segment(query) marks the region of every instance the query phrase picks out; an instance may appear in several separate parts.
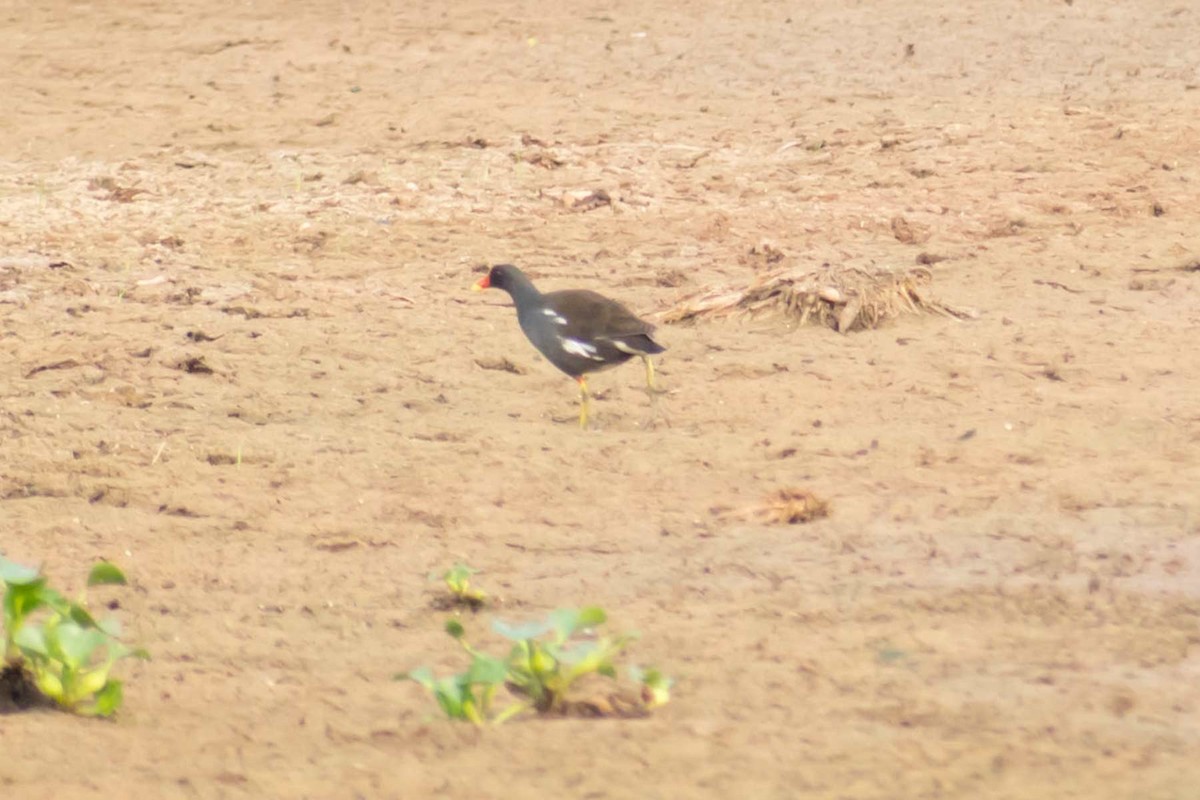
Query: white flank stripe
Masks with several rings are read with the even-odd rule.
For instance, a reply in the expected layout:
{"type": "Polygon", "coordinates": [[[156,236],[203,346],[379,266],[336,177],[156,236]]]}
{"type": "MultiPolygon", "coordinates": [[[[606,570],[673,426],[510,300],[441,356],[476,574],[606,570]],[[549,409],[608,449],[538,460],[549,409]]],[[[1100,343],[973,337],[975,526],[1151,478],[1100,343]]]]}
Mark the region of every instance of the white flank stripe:
{"type": "Polygon", "coordinates": [[[553,318],[556,323],[562,325],[567,325],[567,320],[552,309],[548,308],[543,308],[542,313],[547,316],[553,318]]]}
{"type": "Polygon", "coordinates": [[[604,359],[598,355],[595,347],[586,343],[574,339],[566,338],[560,338],[560,342],[564,351],[572,355],[599,361],[604,359]]]}

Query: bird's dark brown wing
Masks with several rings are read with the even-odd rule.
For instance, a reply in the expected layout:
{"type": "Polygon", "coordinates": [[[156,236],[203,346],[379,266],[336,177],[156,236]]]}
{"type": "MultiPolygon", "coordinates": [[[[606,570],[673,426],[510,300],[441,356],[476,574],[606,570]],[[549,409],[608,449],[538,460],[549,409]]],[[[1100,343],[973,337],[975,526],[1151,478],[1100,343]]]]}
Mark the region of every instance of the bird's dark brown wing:
{"type": "Polygon", "coordinates": [[[568,374],[574,376],[618,365],[635,356],[647,356],[663,352],[665,348],[651,339],[652,325],[636,317],[619,303],[589,290],[565,290],[540,296],[537,307],[527,308],[521,325],[535,346],[553,364],[568,374]]]}
{"type": "Polygon", "coordinates": [[[565,336],[583,340],[624,338],[652,334],[655,326],[637,317],[620,303],[590,290],[564,290],[543,295],[544,304],[558,313],[567,321],[560,332],[565,336]]]}

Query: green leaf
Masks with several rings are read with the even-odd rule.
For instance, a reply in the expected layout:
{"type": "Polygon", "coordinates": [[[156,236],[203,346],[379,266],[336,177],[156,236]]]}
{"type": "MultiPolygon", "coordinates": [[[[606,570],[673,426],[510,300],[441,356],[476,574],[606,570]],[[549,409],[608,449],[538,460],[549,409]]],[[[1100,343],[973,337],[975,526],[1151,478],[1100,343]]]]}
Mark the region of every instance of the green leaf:
{"type": "Polygon", "coordinates": [[[470,698],[470,692],[465,690],[465,676],[457,675],[436,680],[431,669],[427,667],[421,667],[405,673],[399,673],[393,677],[397,680],[414,680],[432,693],[445,714],[452,719],[468,719],[468,712],[464,707],[464,696],[470,698]]]}
{"type": "Polygon", "coordinates": [[[454,583],[463,584],[477,571],[462,563],[458,563],[444,573],[443,578],[449,583],[454,583]]]}
{"type": "Polygon", "coordinates": [[[121,681],[113,679],[107,682],[96,695],[95,700],[94,713],[99,716],[104,717],[110,716],[118,710],[123,702],[123,690],[121,681]]]}
{"type": "Polygon", "coordinates": [[[606,621],[606,614],[602,608],[593,606],[582,609],[558,609],[551,613],[549,619],[560,641],[565,640],[581,630],[598,626],[606,621]]]}
{"type": "Polygon", "coordinates": [[[578,623],[579,629],[588,628],[593,628],[605,623],[607,620],[606,612],[601,607],[595,606],[583,608],[579,613],[578,623]]]}
{"type": "Polygon", "coordinates": [[[464,690],[461,703],[462,717],[470,721],[478,726],[482,726],[486,722],[481,713],[474,697],[469,690],[464,690]]]}
{"type": "Polygon", "coordinates": [[[467,713],[463,706],[464,700],[464,687],[461,676],[453,676],[436,680],[433,690],[441,708],[451,719],[467,719],[467,713]]]}
{"type": "Polygon", "coordinates": [[[514,643],[505,662],[507,664],[510,671],[522,675],[526,675],[530,674],[530,652],[529,643],[526,639],[514,643]]]}
{"type": "Polygon", "coordinates": [[[71,619],[60,624],[52,635],[51,650],[56,641],[62,653],[65,665],[78,669],[89,665],[94,652],[110,639],[103,631],[96,628],[86,628],[79,625],[71,619]]]}
{"type": "Polygon", "coordinates": [[[87,580],[87,586],[112,585],[126,585],[127,581],[123,572],[111,562],[101,561],[92,567],[87,580]]]}
{"type": "Polygon", "coordinates": [[[579,618],[579,609],[562,608],[551,612],[548,619],[559,640],[564,641],[570,637],[576,630],[579,618]]]}
{"type": "Polygon", "coordinates": [[[571,646],[559,648],[553,648],[552,652],[565,663],[570,664],[578,664],[593,656],[600,651],[599,643],[592,641],[574,642],[571,646]]]}
{"type": "Polygon", "coordinates": [[[109,682],[108,677],[112,665],[110,661],[109,663],[90,671],[82,673],[78,678],[73,693],[80,699],[88,698],[103,690],[109,682]]]}
{"type": "Polygon", "coordinates": [[[473,684],[479,684],[492,685],[504,683],[508,677],[508,666],[501,660],[493,657],[480,654],[476,654],[466,674],[466,682],[473,684]]]}
{"type": "Polygon", "coordinates": [[[395,674],[393,679],[398,681],[403,680],[412,680],[423,686],[428,690],[433,691],[435,682],[433,671],[428,667],[421,667],[409,671],[395,674]]]}
{"type": "Polygon", "coordinates": [[[45,579],[39,579],[29,583],[19,584],[9,584],[3,600],[3,605],[5,626],[10,636],[14,634],[16,630],[20,628],[26,618],[34,611],[46,604],[48,591],[44,587],[45,579]]]}
{"type": "Polygon", "coordinates": [[[30,625],[21,627],[13,638],[14,642],[27,657],[48,657],[49,653],[43,631],[41,626],[30,625]]]}
{"type": "Polygon", "coordinates": [[[53,672],[45,662],[34,662],[33,669],[35,682],[38,688],[44,695],[61,704],[63,700],[63,683],[57,674],[53,672]]]}
{"type": "Polygon", "coordinates": [[[41,574],[40,569],[27,567],[0,556],[0,582],[15,586],[31,584],[38,580],[41,574]]]}
{"type": "Polygon", "coordinates": [[[544,648],[535,644],[530,654],[528,662],[528,666],[534,676],[543,681],[546,676],[555,672],[558,666],[558,660],[549,652],[544,648]]]}
{"type": "Polygon", "coordinates": [[[499,635],[511,640],[520,641],[531,639],[549,632],[553,627],[549,622],[539,621],[515,625],[496,618],[492,623],[492,630],[499,635]]]}
{"type": "Polygon", "coordinates": [[[533,675],[531,660],[531,651],[528,640],[522,640],[515,643],[512,647],[506,662],[509,673],[509,680],[524,691],[531,692],[539,682],[533,675]]]}
{"type": "Polygon", "coordinates": [[[445,623],[445,631],[452,637],[457,640],[461,639],[465,634],[464,626],[458,620],[450,619],[445,623]]]}
{"type": "Polygon", "coordinates": [[[96,629],[100,628],[100,625],[85,607],[78,603],[66,601],[66,613],[74,623],[85,628],[96,629]]]}

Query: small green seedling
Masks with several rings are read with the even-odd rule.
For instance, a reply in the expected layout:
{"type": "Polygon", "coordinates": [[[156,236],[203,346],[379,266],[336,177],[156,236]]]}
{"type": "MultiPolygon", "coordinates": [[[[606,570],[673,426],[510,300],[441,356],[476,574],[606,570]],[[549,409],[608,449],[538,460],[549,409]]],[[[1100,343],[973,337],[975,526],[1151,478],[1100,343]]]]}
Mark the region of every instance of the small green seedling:
{"type": "Polygon", "coordinates": [[[450,595],[450,606],[466,606],[475,612],[487,603],[487,593],[471,585],[471,577],[478,571],[461,562],[440,575],[450,595]]]}
{"type": "Polygon", "coordinates": [[[666,704],[670,699],[670,690],[673,684],[673,680],[654,668],[644,669],[634,666],[629,668],[629,674],[632,680],[641,685],[642,689],[641,693],[642,701],[646,709],[653,709],[666,704]]]}
{"type": "MultiPolygon", "coordinates": [[[[145,650],[130,648],[119,641],[119,627],[116,620],[96,621],[86,608],[86,597],[71,601],[49,586],[41,571],[14,563],[0,556],[0,581],[3,585],[4,667],[6,676],[29,674],[39,692],[65,710],[85,715],[110,716],[120,707],[123,698],[121,682],[110,676],[116,662],[128,657],[149,658],[145,650]],[[33,621],[33,615],[42,609],[46,612],[38,621],[33,621]]],[[[125,575],[110,562],[99,562],[89,572],[87,587],[126,584],[125,575]]]]}
{"type": "Polygon", "coordinates": [[[603,637],[587,641],[572,641],[572,637],[580,631],[596,627],[606,621],[606,613],[596,606],[581,610],[560,609],[552,613],[546,622],[514,627],[498,620],[493,623],[493,630],[514,642],[508,661],[511,682],[520,693],[526,696],[537,711],[544,713],[560,711],[572,685],[583,676],[595,673],[615,680],[617,674],[611,660],[621,652],[634,637],[630,635],[615,638],[603,637]],[[547,642],[536,638],[546,633],[554,634],[547,642]]]}
{"type": "Polygon", "coordinates": [[[506,682],[508,675],[507,667],[503,661],[471,650],[463,640],[464,628],[456,619],[446,623],[446,630],[450,635],[464,644],[472,655],[472,662],[465,672],[438,679],[427,666],[394,676],[399,680],[408,679],[418,682],[432,693],[448,718],[473,722],[478,725],[507,719],[520,709],[511,707],[498,714],[494,712],[493,705],[498,688],[506,682]]]}
{"type": "MultiPolygon", "coordinates": [[[[415,680],[431,692],[448,718],[471,721],[478,725],[501,722],[527,712],[555,715],[571,714],[576,707],[571,697],[573,688],[585,677],[596,675],[614,680],[618,678],[614,660],[636,637],[633,633],[617,637],[599,636],[583,639],[576,636],[604,624],[607,614],[599,606],[580,609],[558,609],[544,621],[515,626],[496,619],[492,630],[514,642],[506,659],[492,656],[475,649],[466,639],[463,625],[454,619],[447,623],[446,632],[459,642],[472,659],[467,671],[438,680],[427,667],[400,674],[395,678],[415,680]],[[499,712],[495,709],[496,694],[502,685],[516,698],[499,712]]],[[[639,715],[668,701],[671,681],[656,670],[631,669],[629,675],[642,686],[639,699],[621,704],[629,715],[639,715]]],[[[581,702],[592,714],[616,713],[613,702],[581,702]]]]}

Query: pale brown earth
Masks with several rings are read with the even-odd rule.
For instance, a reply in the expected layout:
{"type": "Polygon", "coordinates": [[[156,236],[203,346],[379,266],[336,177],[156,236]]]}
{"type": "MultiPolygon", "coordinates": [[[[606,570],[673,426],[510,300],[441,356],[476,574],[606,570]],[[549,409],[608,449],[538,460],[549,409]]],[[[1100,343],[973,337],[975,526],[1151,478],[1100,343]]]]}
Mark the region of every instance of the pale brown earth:
{"type": "MultiPolygon", "coordinates": [[[[113,724],[46,712],[0,718],[0,796],[6,798],[1200,798],[1200,271],[1200,8],[1187,2],[629,3],[74,2],[8,2],[0,12],[0,437],[0,549],[76,590],[91,561],[111,557],[132,575],[132,589],[104,593],[153,662],[123,666],[127,704],[113,724]],[[800,269],[829,264],[907,269],[930,255],[937,298],[979,312],[974,321],[912,316],[851,336],[764,319],[662,327],[665,424],[652,426],[636,365],[597,376],[597,429],[575,428],[575,387],[528,346],[502,293],[468,294],[479,264],[515,260],[546,288],[598,288],[650,316],[697,289],[752,280],[764,238],[800,269]],[[476,567],[507,619],[529,619],[557,606],[602,604],[616,629],[642,632],[629,657],[676,677],[673,702],[645,720],[517,721],[491,732],[442,721],[424,691],[391,675],[423,663],[445,672],[461,664],[428,574],[462,560],[476,567]],[[763,525],[740,513],[782,488],[808,489],[831,502],[831,516],[808,525],[763,525]],[[604,188],[613,206],[570,212],[561,196],[604,188]],[[481,368],[507,357],[519,373],[481,368]]],[[[494,646],[486,612],[466,622],[482,645],[494,646]]]]}

